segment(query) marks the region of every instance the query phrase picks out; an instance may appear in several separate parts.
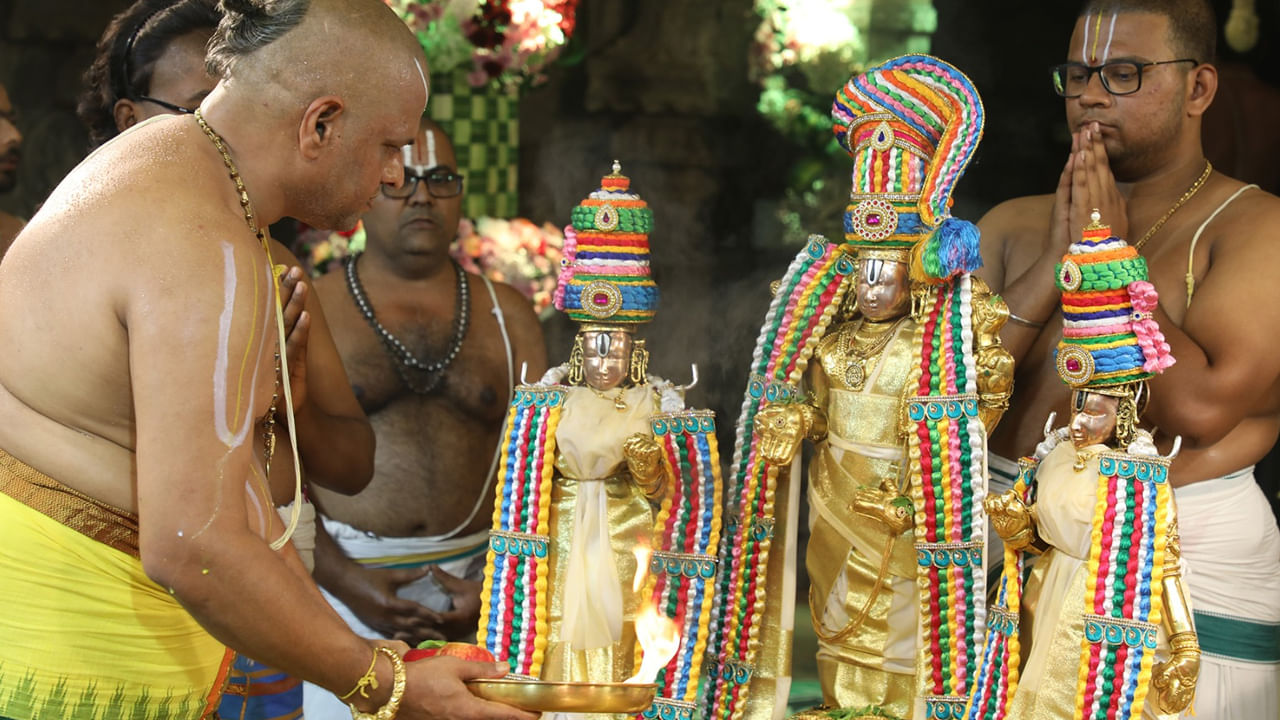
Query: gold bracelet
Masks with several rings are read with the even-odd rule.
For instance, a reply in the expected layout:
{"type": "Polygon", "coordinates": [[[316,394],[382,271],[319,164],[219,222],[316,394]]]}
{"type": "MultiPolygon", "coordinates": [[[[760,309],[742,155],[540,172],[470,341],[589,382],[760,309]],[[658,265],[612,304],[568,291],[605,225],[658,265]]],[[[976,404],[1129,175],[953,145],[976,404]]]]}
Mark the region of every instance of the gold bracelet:
{"type": "Polygon", "coordinates": [[[368,698],[367,689],[377,689],[378,685],[375,670],[378,654],[375,650],[369,667],[365,673],[361,676],[354,687],[346,694],[339,696],[339,700],[346,700],[357,692],[363,697],[368,698]]]}
{"type": "Polygon", "coordinates": [[[1010,320],[1021,325],[1033,329],[1040,329],[1046,327],[1046,322],[1039,322],[1030,320],[1019,316],[1015,314],[1010,310],[1008,314],[1010,320]]]}
{"type": "MultiPolygon", "coordinates": [[[[377,647],[375,653],[375,664],[378,652],[388,657],[392,664],[393,670],[393,683],[390,697],[385,704],[374,713],[364,713],[357,709],[354,704],[349,704],[353,720],[394,720],[407,686],[405,664],[398,654],[386,647],[377,647]]],[[[376,688],[376,680],[370,686],[376,688]]]]}

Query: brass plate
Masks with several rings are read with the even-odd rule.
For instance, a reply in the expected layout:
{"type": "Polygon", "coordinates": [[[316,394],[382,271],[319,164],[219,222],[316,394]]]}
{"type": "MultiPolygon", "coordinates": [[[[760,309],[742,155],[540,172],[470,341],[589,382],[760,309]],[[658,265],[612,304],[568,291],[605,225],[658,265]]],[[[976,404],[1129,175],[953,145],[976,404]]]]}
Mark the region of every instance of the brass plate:
{"type": "Polygon", "coordinates": [[[559,682],[494,679],[466,681],[467,689],[482,699],[501,703],[532,712],[634,713],[641,712],[651,705],[656,695],[657,684],[590,683],[582,682],[559,682]]]}

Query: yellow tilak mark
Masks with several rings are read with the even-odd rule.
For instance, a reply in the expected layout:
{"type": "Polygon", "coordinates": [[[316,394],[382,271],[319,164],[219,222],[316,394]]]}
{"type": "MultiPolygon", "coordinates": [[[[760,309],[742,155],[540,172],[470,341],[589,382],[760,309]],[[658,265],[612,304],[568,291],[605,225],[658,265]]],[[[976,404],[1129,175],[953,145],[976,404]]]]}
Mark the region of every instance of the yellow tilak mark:
{"type": "Polygon", "coordinates": [[[1089,62],[1095,64],[1098,62],[1097,47],[1098,39],[1100,34],[1101,14],[1099,11],[1096,16],[1093,43],[1090,53],[1090,57],[1089,62]]]}
{"type": "MultiPolygon", "coordinates": [[[[257,271],[251,273],[254,281],[253,306],[251,315],[250,334],[247,342],[238,376],[235,411],[232,417],[233,426],[228,429],[233,437],[238,433],[239,427],[233,424],[239,423],[241,402],[243,397],[244,378],[248,361],[256,334],[256,319],[258,308],[258,302],[259,292],[257,271]]],[[[250,422],[251,418],[244,421],[250,422]]]]}

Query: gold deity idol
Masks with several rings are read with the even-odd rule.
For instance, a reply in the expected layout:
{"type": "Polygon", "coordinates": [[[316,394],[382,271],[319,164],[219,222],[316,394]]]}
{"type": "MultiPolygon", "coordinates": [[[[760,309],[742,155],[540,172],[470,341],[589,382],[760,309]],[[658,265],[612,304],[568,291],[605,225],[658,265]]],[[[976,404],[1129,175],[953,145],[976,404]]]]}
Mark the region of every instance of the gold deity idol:
{"type": "Polygon", "coordinates": [[[648,352],[634,330],[654,317],[660,294],[650,275],[648,235],[654,217],[617,166],[572,213],[572,227],[566,229],[566,257],[555,305],[580,324],[568,362],[549,371],[539,383],[519,386],[502,438],[507,445],[500,471],[477,640],[524,680],[605,683],[662,683],[652,707],[664,717],[686,717],[698,693],[702,647],[706,647],[720,531],[722,487],[712,412],[685,409],[684,388],[647,374],[648,352]],[[641,671],[642,609],[648,606],[665,615],[679,645],[669,662],[641,671]]]}
{"type": "Polygon", "coordinates": [[[987,646],[973,697],[975,716],[992,720],[1035,719],[1174,717],[1190,705],[1198,677],[1200,651],[1182,581],[1175,509],[1168,479],[1169,457],[1159,456],[1150,433],[1137,427],[1148,378],[1173,363],[1169,348],[1151,316],[1157,297],[1136,251],[1095,219],[1062,262],[1058,285],[1062,291],[1064,335],[1056,353],[1059,373],[1072,389],[1072,416],[1069,425],[1047,434],[1033,456],[1020,460],[1021,473],[1014,489],[985,501],[992,523],[1005,544],[1005,569],[990,616],[987,646]],[[1024,572],[1024,562],[1035,557],[1029,577],[1024,572]]]}
{"type": "Polygon", "coordinates": [[[805,560],[824,709],[840,708],[842,718],[958,717],[980,657],[985,595],[985,441],[1009,402],[1013,363],[997,338],[1009,311],[971,271],[979,266],[977,229],[949,214],[951,191],[982,135],[982,106],[972,85],[957,69],[929,56],[904,56],[852,78],[836,96],[832,114],[838,139],[854,160],[843,244],[813,236],[779,283],[756,350],[728,492],[737,512],[726,525],[737,528],[723,555],[734,567],[722,586],[727,626],[719,657],[721,681],[713,693],[707,715],[728,720],[780,717],[785,712],[790,638],[787,596],[800,481],[797,454],[805,437],[812,441],[808,502],[811,531],[805,560]]]}

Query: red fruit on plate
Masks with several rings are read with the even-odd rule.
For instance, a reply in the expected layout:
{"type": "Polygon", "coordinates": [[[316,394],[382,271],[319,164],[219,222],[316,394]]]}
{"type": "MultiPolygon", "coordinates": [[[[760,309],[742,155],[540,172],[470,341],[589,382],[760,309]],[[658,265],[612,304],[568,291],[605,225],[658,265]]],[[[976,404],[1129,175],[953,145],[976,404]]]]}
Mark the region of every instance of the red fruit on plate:
{"type": "Polygon", "coordinates": [[[404,655],[404,660],[411,661],[442,655],[454,656],[467,661],[494,663],[495,659],[491,653],[476,645],[467,643],[451,642],[446,643],[438,640],[429,640],[421,642],[418,648],[412,649],[404,655]]]}

